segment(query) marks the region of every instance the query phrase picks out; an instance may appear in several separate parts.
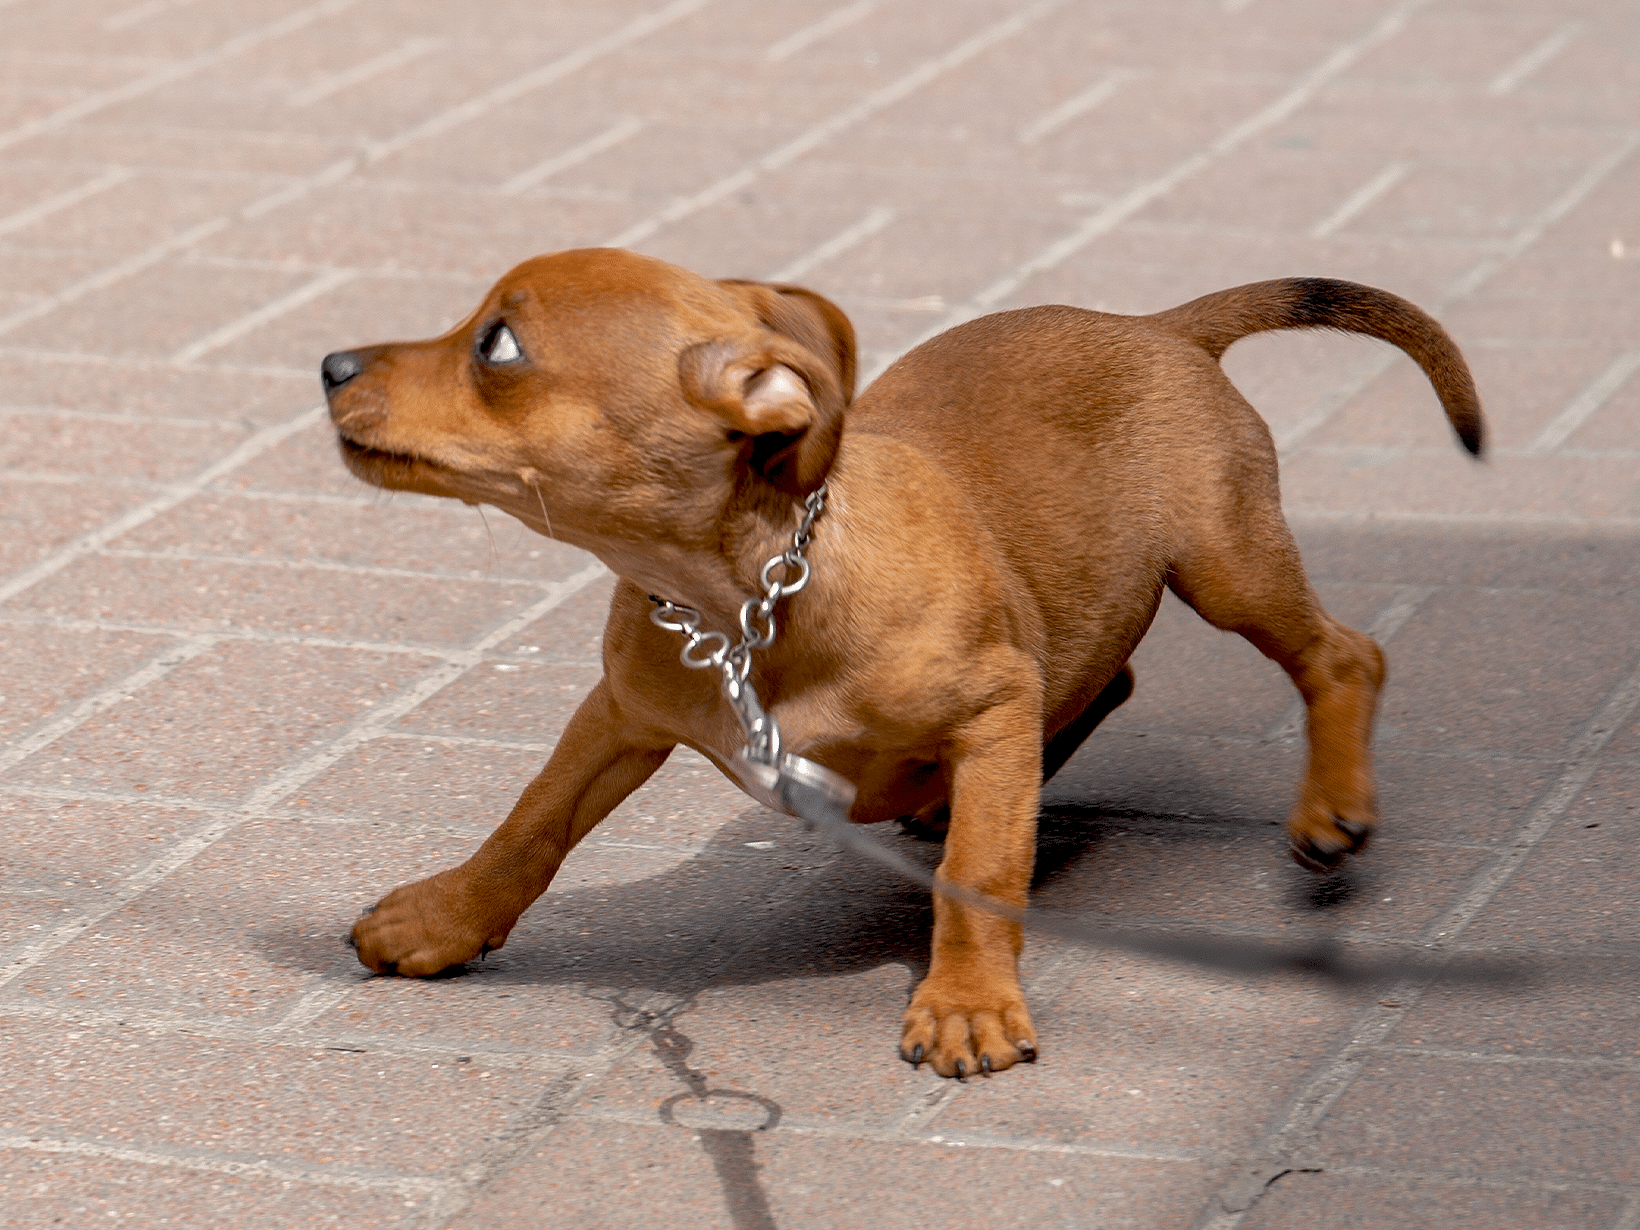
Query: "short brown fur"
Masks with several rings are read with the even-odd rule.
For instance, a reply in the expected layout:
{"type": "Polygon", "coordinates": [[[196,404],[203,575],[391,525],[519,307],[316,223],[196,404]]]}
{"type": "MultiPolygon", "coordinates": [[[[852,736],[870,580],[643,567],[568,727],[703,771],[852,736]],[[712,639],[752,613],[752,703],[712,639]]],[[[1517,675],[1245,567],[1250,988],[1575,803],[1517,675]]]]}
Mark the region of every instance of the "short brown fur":
{"type": "MultiPolygon", "coordinates": [[[[535,259],[507,274],[470,318],[442,338],[331,355],[324,364],[332,411],[350,467],[372,483],[496,505],[535,529],[594,552],[619,576],[604,640],[604,676],[571,719],[549,761],[503,823],[464,864],[392,892],[353,928],[360,960],[374,970],[426,976],[500,946],[574,846],[682,743],[723,765],[744,740],[710,673],[683,669],[677,639],[649,622],[650,592],[701,610],[706,627],[730,631],[763,563],[790,540],[798,498],[827,481],[830,495],[812,544],[813,582],[781,606],[779,640],[755,658],[752,680],[792,748],[847,776],[859,787],[856,822],[950,814],[941,878],[1023,906],[1031,876],[1040,786],[1133,686],[1128,661],[1169,586],[1213,625],[1240,633],[1289,672],[1308,708],[1309,765],[1287,825],[1295,858],[1324,871],[1364,844],[1377,820],[1368,739],[1386,667],[1378,645],[1322,610],[1280,510],[1274,445],[1263,422],[1225,377],[1216,360],[1236,338],[1267,329],[1326,327],[1366,333],[1398,344],[1424,367],[1465,447],[1480,452],[1483,420],[1466,364],[1444,329],[1414,306],[1384,291],[1321,279],[1275,280],[1228,290],[1146,318],[1054,306],[995,314],[954,328],[905,355],[853,404],[853,331],[837,307],[804,289],[708,279],[633,253],[596,248],[535,259]],[[503,322],[522,352],[505,364],[484,357],[503,322]]],[[[905,1015],[900,1052],[949,1076],[1000,1070],[1036,1055],[1037,1041],[1015,968],[1022,938],[1016,924],[936,897],[932,962],[905,1015]]]]}

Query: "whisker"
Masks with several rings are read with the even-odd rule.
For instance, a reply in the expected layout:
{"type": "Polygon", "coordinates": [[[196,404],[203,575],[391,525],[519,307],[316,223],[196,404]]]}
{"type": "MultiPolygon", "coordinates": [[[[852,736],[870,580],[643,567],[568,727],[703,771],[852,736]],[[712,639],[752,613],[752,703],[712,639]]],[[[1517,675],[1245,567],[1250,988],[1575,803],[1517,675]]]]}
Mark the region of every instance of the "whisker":
{"type": "Polygon", "coordinates": [[[546,528],[546,534],[549,538],[553,536],[550,518],[538,483],[531,483],[532,487],[535,491],[537,495],[546,528]]]}
{"type": "Polygon", "coordinates": [[[491,569],[492,573],[500,564],[492,529],[488,521],[484,506],[480,504],[474,505],[486,530],[491,569]]]}

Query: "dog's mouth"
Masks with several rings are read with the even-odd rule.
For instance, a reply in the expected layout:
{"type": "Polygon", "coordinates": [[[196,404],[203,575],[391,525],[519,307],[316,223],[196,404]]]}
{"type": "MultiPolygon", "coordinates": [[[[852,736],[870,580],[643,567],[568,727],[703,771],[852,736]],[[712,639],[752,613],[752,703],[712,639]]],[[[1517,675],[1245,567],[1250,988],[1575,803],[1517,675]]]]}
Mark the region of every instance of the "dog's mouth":
{"type": "Polygon", "coordinates": [[[344,462],[352,473],[367,482],[384,488],[418,491],[430,494],[449,495],[454,472],[439,463],[413,454],[395,452],[359,443],[339,432],[338,441],[344,462]]]}

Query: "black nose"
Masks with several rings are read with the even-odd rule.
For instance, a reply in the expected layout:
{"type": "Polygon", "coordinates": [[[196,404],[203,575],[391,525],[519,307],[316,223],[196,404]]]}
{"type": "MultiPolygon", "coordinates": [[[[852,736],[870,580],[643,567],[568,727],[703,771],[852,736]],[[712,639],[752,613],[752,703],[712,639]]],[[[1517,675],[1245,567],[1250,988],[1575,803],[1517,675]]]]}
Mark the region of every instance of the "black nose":
{"type": "Polygon", "coordinates": [[[321,374],[322,382],[327,393],[346,384],[362,372],[365,363],[353,352],[336,352],[326,356],[321,362],[321,374]]]}

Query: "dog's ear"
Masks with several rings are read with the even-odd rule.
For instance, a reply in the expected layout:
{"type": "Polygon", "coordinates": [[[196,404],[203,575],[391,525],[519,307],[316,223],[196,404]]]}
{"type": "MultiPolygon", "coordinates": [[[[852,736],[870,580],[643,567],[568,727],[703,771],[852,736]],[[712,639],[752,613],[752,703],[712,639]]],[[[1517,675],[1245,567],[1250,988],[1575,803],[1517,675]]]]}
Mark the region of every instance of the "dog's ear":
{"type": "Polygon", "coordinates": [[[822,484],[836,457],[846,407],[852,396],[856,362],[853,330],[845,315],[827,300],[803,289],[748,282],[723,282],[723,286],[754,311],[759,327],[750,327],[743,335],[690,346],[679,357],[680,384],[690,400],[717,413],[743,443],[743,456],[750,467],[779,491],[802,498],[822,484]]]}
{"type": "Polygon", "coordinates": [[[857,357],[855,333],[845,313],[828,299],[803,287],[738,280],[722,280],[719,284],[742,299],[756,314],[765,327],[802,345],[817,356],[829,360],[845,406],[852,401],[855,391],[857,357]]]}

